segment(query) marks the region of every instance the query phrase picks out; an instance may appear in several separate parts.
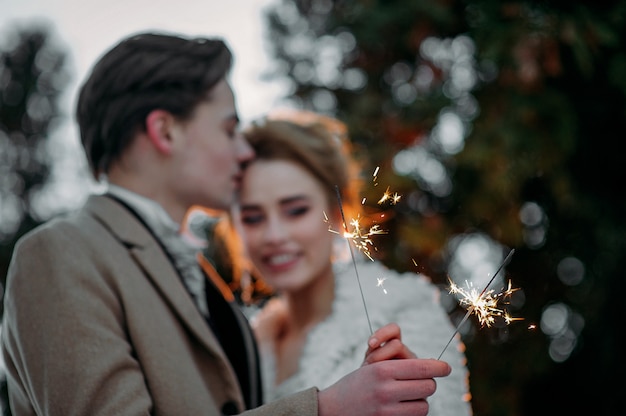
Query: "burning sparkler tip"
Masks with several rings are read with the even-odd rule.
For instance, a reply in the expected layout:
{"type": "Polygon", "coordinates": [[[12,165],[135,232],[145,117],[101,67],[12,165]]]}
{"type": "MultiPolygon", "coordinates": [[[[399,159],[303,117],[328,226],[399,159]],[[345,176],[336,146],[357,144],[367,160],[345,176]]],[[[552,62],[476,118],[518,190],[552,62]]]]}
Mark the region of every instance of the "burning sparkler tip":
{"type": "Polygon", "coordinates": [[[466,308],[467,312],[463,319],[456,328],[455,332],[442,351],[438,359],[442,356],[446,349],[465,321],[473,314],[477,317],[481,327],[491,327],[496,322],[496,318],[502,319],[506,325],[516,321],[523,320],[523,318],[515,317],[511,316],[501,305],[506,303],[510,296],[519,289],[512,286],[510,279],[506,288],[499,292],[487,289],[501,270],[510,260],[514,252],[514,248],[509,253],[481,292],[477,291],[470,282],[465,281],[465,287],[458,286],[448,275],[449,285],[449,293],[454,294],[459,296],[459,304],[466,308]]]}

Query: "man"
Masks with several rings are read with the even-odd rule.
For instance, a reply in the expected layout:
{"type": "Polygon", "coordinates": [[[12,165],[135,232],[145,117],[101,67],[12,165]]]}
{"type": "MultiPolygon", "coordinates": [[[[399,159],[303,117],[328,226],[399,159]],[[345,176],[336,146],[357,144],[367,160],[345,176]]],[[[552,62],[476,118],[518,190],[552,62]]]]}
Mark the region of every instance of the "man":
{"type": "Polygon", "coordinates": [[[226,300],[213,283],[202,275],[192,252],[177,233],[186,212],[193,204],[225,210],[233,203],[243,164],[255,155],[238,131],[238,118],[233,94],[228,79],[232,56],[223,41],[215,39],[189,39],[169,34],[145,33],[125,38],[98,61],[79,93],[76,115],[85,152],[94,176],[109,184],[106,194],[90,196],[83,208],[67,217],[56,219],[25,236],[16,246],[7,280],[2,338],[11,408],[14,415],[213,415],[242,413],[253,415],[306,415],[427,414],[426,398],[435,392],[434,377],[446,376],[451,370],[447,363],[435,360],[387,360],[413,356],[401,343],[399,329],[391,324],[373,334],[364,366],[324,391],[312,388],[275,403],[261,405],[256,347],[246,321],[233,303],[226,300]]]}

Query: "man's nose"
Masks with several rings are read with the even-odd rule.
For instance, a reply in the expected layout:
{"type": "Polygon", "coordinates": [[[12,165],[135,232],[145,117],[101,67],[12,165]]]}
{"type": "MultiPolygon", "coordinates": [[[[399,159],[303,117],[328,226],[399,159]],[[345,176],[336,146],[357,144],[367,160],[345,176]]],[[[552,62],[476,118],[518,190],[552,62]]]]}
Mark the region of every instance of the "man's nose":
{"type": "Polygon", "coordinates": [[[253,148],[244,136],[244,135],[238,132],[235,140],[236,150],[237,157],[240,163],[240,164],[244,165],[255,157],[255,153],[253,148]]]}

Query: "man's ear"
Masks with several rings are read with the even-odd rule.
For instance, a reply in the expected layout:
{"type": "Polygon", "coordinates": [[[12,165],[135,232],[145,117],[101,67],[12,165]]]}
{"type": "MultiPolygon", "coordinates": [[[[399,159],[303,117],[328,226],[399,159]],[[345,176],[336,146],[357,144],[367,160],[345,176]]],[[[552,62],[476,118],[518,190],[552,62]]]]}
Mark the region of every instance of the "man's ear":
{"type": "Polygon", "coordinates": [[[170,154],[172,147],[172,142],[170,132],[170,130],[173,124],[173,115],[165,110],[157,109],[149,113],[146,118],[146,129],[147,135],[150,141],[155,147],[159,151],[163,153],[170,154]]]}

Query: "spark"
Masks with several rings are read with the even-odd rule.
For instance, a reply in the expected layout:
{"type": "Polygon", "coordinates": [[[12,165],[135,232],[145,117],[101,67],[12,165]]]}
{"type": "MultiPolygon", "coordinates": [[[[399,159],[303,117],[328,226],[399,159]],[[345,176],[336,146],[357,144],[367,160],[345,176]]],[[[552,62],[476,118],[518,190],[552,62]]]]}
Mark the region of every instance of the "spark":
{"type": "Polygon", "coordinates": [[[400,201],[401,197],[397,192],[393,193],[393,196],[392,194],[389,187],[387,187],[387,188],[379,200],[378,203],[380,205],[386,201],[390,200],[390,204],[395,205],[400,201]]]}
{"type": "Polygon", "coordinates": [[[376,186],[378,185],[377,180],[377,176],[379,171],[379,167],[376,167],[373,173],[372,178],[373,183],[374,181],[374,186],[376,186]]]}
{"type": "MultiPolygon", "coordinates": [[[[388,232],[382,229],[379,224],[375,224],[367,229],[361,227],[360,218],[359,217],[349,220],[353,231],[348,231],[344,221],[344,229],[343,234],[335,230],[329,225],[328,231],[338,234],[342,234],[344,238],[352,242],[356,248],[368,257],[372,261],[374,261],[371,251],[372,249],[376,249],[372,240],[371,237],[375,235],[385,234],[388,232]]],[[[325,222],[329,223],[328,215],[324,213],[325,222]]]]}
{"type": "Polygon", "coordinates": [[[449,293],[460,295],[460,299],[459,304],[474,313],[482,327],[486,326],[489,327],[494,324],[497,317],[503,318],[507,325],[513,321],[523,319],[511,317],[505,309],[500,305],[516,291],[520,288],[512,288],[510,280],[507,289],[497,293],[493,290],[484,291],[480,293],[475,289],[471,283],[466,283],[467,288],[463,288],[450,281],[450,286],[449,293]]]}
{"type": "Polygon", "coordinates": [[[390,199],[391,195],[389,189],[389,187],[387,187],[387,188],[380,199],[379,199],[378,203],[379,205],[386,201],[386,200],[390,199]]]}
{"type": "Polygon", "coordinates": [[[504,309],[500,307],[501,303],[510,297],[511,294],[519,289],[513,288],[510,279],[507,288],[501,292],[496,292],[488,289],[495,278],[502,269],[510,260],[515,250],[512,249],[481,292],[477,292],[472,286],[468,284],[468,289],[463,289],[456,285],[450,280],[450,293],[460,294],[461,298],[459,302],[461,306],[467,306],[467,311],[464,317],[458,325],[448,342],[443,349],[438,358],[439,360],[461,327],[469,317],[470,315],[475,314],[482,326],[490,327],[495,321],[496,316],[502,317],[507,325],[513,321],[524,319],[511,317],[504,309]]]}
{"type": "Polygon", "coordinates": [[[384,281],[387,279],[384,277],[380,278],[377,278],[377,287],[381,287],[384,293],[386,294],[388,293],[386,289],[385,287],[384,289],[384,281]]]}
{"type": "MultiPolygon", "coordinates": [[[[423,268],[424,267],[419,266],[415,260],[416,259],[411,258],[412,263],[413,263],[416,268],[420,268],[421,267],[423,270],[423,268]]],[[[418,274],[421,272],[419,270],[415,272],[418,274]]]]}

